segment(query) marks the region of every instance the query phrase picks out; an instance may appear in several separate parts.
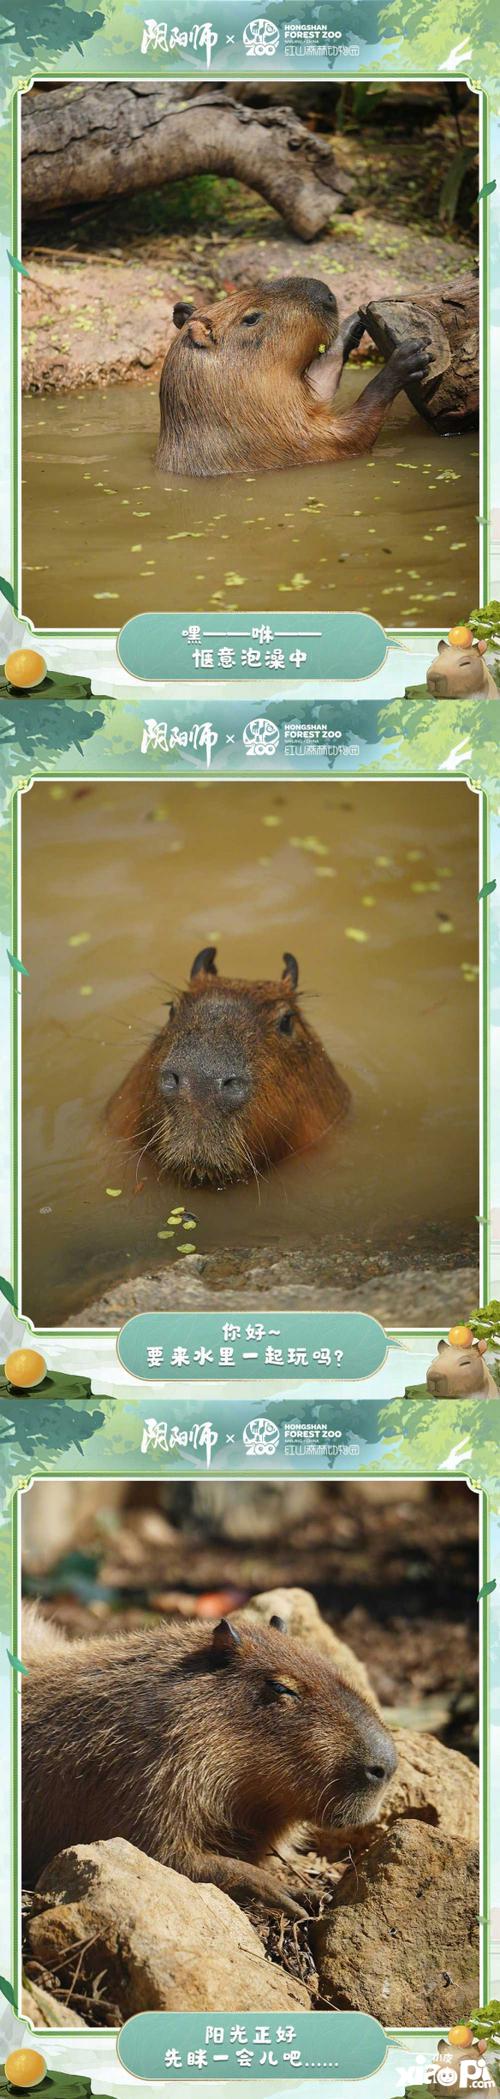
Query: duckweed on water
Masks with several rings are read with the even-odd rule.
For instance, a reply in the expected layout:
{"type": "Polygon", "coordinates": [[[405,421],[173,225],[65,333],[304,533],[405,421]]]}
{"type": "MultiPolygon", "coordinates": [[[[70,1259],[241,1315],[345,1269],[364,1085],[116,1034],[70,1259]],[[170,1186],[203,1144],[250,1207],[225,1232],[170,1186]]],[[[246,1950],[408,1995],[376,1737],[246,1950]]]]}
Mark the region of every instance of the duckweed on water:
{"type": "MultiPolygon", "coordinates": [[[[185,610],[187,579],[193,614],[212,604],[220,611],[253,610],[256,604],[279,605],[283,595],[301,597],[301,610],[332,610],[332,594],[342,609],[363,609],[375,616],[397,594],[397,623],[414,626],[417,608],[449,596],[450,616],[478,600],[478,479],[471,434],[460,438],[436,438],[400,395],[372,457],[312,469],[180,484],[153,479],[150,470],[156,435],[156,398],[143,388],[130,385],[58,401],[49,394],[40,418],[36,396],[24,397],[24,611],[39,625],[121,626],[129,616],[167,603],[172,612],[185,610]],[[239,545],[242,525],[257,526],[245,540],[246,571],[227,569],[227,544],[239,545]],[[401,604],[405,579],[421,583],[421,598],[401,604]],[[122,518],[124,507],[143,525],[142,540],[130,542],[130,521],[122,518]],[[196,545],[209,542],[204,571],[196,570],[196,545]],[[416,538],[423,547],[424,570],[413,569],[416,538]],[[43,561],[49,532],[53,556],[49,571],[43,561]]],[[[347,409],[367,379],[353,367],[343,375],[342,396],[347,409]]]]}

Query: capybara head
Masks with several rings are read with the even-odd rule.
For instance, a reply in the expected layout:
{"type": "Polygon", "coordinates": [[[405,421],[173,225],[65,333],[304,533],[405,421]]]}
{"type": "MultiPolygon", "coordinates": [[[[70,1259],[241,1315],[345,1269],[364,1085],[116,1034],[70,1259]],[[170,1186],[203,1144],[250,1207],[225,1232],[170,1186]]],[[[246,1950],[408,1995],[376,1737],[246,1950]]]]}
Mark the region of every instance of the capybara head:
{"type": "Polygon", "coordinates": [[[282,979],[256,982],[218,977],[213,946],[197,953],[187,989],[171,1004],[168,1022],[110,1104],[110,1122],[121,1136],[146,1138],[162,1167],[185,1182],[225,1184],[246,1179],[276,1161],[313,1144],[347,1111],[349,1091],[304,1015],[297,999],[298,966],[294,956],[285,953],[282,979]]]}
{"type": "Polygon", "coordinates": [[[429,691],[437,698],[451,698],[480,693],[489,689],[491,675],[482,660],[487,646],[486,640],[466,647],[452,645],[441,639],[438,644],[438,651],[427,673],[426,681],[429,691]]]}
{"type": "Polygon", "coordinates": [[[295,421],[299,427],[305,404],[311,409],[312,395],[300,391],[310,365],[323,347],[328,350],[338,334],[338,310],[335,295],[321,279],[287,276],[266,287],[257,283],[246,291],[232,293],[219,302],[195,308],[190,301],[178,301],[172,316],[178,332],[166,353],[160,384],[161,427],[157,462],[160,468],[197,474],[212,474],[283,463],[282,452],[286,439],[291,456],[295,421]]]}
{"type": "Polygon", "coordinates": [[[479,1395],[490,1388],[491,1375],[477,1347],[472,1345],[461,1347],[448,1343],[443,1337],[438,1344],[438,1351],[427,1372],[426,1382],[429,1390],[435,1397],[459,1397],[469,1395],[479,1395]]]}
{"type": "MultiPolygon", "coordinates": [[[[396,1769],[397,1757],[393,1739],[370,1704],[341,1677],[333,1663],[288,1635],[285,1623],[274,1615],[268,1626],[257,1627],[242,1617],[237,1626],[223,1619],[213,1632],[211,1650],[203,1649],[194,1666],[215,1673],[219,1683],[218,1702],[225,1755],[232,1749],[229,1759],[235,1785],[243,1783],[255,1799],[258,1769],[266,1810],[286,1803],[284,1820],[306,1820],[332,1827],[367,1822],[377,1813],[381,1794],[396,1769]]],[[[211,1732],[216,1739],[217,1721],[215,1716],[211,1732]]]]}

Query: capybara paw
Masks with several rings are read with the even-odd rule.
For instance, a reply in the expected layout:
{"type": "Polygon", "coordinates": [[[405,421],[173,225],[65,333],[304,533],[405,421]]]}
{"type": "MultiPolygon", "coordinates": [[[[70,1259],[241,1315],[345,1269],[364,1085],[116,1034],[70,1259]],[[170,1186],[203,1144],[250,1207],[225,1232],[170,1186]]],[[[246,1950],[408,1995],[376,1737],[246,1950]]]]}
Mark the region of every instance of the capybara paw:
{"type": "Polygon", "coordinates": [[[284,1914],[294,1920],[303,1921],[307,1916],[307,1912],[288,1892],[284,1884],[269,1880],[263,1878],[262,1893],[259,1897],[264,1907],[284,1914]]]}
{"type": "Polygon", "coordinates": [[[344,358],[348,357],[353,349],[357,348],[361,341],[365,327],[365,320],[364,315],[360,310],[347,318],[342,327],[342,342],[344,358]]]}
{"type": "Polygon", "coordinates": [[[390,362],[392,374],[398,381],[398,387],[404,387],[411,383],[425,380],[429,372],[429,366],[432,360],[432,349],[428,339],[415,338],[403,341],[393,353],[390,362]]]}

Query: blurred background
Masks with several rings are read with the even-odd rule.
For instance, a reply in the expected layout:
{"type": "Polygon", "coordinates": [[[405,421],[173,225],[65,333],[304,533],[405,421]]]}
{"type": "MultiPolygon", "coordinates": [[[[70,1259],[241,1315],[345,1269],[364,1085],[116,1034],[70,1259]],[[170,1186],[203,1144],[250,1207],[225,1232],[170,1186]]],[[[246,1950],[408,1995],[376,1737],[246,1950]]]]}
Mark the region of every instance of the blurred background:
{"type": "Polygon", "coordinates": [[[394,1724],[428,1732],[478,1762],[478,1676],[479,1502],[464,1482],[300,1481],[295,1482],[194,1480],[181,1482],[37,1482],[24,1498],[22,1518],[23,1591],[72,1638],[192,1617],[212,1622],[247,1603],[253,1595],[280,1587],[310,1591],[322,1615],[366,1666],[375,1694],[394,1724]]]}

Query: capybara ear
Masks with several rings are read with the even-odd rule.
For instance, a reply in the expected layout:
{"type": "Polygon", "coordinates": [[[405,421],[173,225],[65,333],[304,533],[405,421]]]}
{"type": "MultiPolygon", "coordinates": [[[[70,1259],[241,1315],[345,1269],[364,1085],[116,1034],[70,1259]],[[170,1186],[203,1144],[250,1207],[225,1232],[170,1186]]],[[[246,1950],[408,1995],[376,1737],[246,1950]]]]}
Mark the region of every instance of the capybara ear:
{"type": "Polygon", "coordinates": [[[272,1614],[270,1621],[270,1627],[284,1634],[288,1633],[288,1627],[286,1621],[277,1614],[272,1614]]]}
{"type": "Polygon", "coordinates": [[[439,1354],[445,1350],[448,1345],[445,1339],[441,1338],[438,1343],[438,1352],[439,1354]]]}
{"type": "Polygon", "coordinates": [[[197,954],[193,963],[190,974],[191,979],[202,973],[217,976],[217,971],[215,964],[216,948],[212,946],[204,949],[197,954]]]}
{"type": "Polygon", "coordinates": [[[212,1644],[215,1652],[231,1656],[240,1645],[240,1635],[226,1618],[222,1618],[215,1627],[213,1633],[212,1644]]]}
{"type": "Polygon", "coordinates": [[[476,645],[479,653],[482,655],[486,652],[488,644],[486,639],[480,639],[476,645]]]}
{"type": "Polygon", "coordinates": [[[448,645],[444,639],[440,639],[438,643],[438,653],[445,651],[448,645]]]}
{"type": "Polygon", "coordinates": [[[193,314],[195,309],[193,300],[180,300],[175,303],[172,316],[175,327],[179,330],[193,314]]]}
{"type": "Polygon", "coordinates": [[[282,981],[288,980],[293,991],[297,988],[299,975],[299,970],[296,958],[291,954],[285,952],[283,956],[285,967],[282,976],[282,981]]]}

